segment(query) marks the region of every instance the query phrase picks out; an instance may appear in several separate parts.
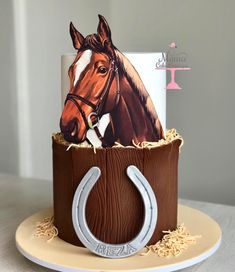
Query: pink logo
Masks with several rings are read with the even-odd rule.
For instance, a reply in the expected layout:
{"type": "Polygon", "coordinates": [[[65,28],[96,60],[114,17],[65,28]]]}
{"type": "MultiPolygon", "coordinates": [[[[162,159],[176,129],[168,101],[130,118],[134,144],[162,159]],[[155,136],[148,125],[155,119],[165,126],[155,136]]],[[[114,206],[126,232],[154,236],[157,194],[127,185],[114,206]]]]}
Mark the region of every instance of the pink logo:
{"type": "Polygon", "coordinates": [[[171,77],[170,81],[167,85],[166,89],[169,90],[180,90],[182,89],[179,85],[175,80],[175,72],[178,71],[184,71],[191,70],[191,68],[187,66],[186,62],[187,58],[187,54],[183,52],[178,52],[177,50],[177,46],[175,42],[172,42],[169,46],[170,48],[166,54],[162,53],[162,58],[157,61],[156,65],[156,69],[159,70],[163,70],[170,71],[171,73],[171,77]]]}

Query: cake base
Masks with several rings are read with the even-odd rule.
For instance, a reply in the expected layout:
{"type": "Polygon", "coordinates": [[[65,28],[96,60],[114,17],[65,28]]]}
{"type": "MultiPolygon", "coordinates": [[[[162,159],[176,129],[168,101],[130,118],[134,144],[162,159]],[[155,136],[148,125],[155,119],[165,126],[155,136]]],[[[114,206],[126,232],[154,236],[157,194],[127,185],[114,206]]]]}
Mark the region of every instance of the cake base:
{"type": "Polygon", "coordinates": [[[159,271],[163,272],[170,271],[174,271],[191,266],[204,260],[213,254],[219,247],[221,240],[221,231],[219,226],[215,221],[205,214],[195,209],[190,208],[179,204],[178,209],[178,223],[184,223],[187,228],[192,235],[202,235],[202,238],[198,239],[196,245],[191,245],[178,257],[161,258],[152,252],[146,256],[141,256],[137,254],[129,258],[113,260],[99,257],[91,253],[85,248],[75,246],[64,241],[57,237],[50,242],[46,242],[46,238],[42,237],[38,238],[33,236],[36,222],[41,221],[45,218],[52,215],[52,209],[43,210],[31,216],[20,224],[16,232],[16,244],[18,249],[25,257],[34,262],[45,267],[59,271],[73,272],[90,271],[148,271],[159,271]]]}
{"type": "Polygon", "coordinates": [[[157,146],[141,148],[125,147],[97,148],[95,153],[92,147],[72,147],[68,150],[69,143],[65,143],[60,134],[54,135],[52,139],[53,161],[53,191],[54,223],[59,232],[59,237],[65,241],[74,245],[83,247],[83,243],[79,240],[73,227],[71,210],[75,192],[81,181],[90,168],[94,166],[100,168],[101,175],[98,181],[92,189],[87,200],[86,207],[86,216],[87,224],[94,236],[105,243],[116,244],[121,244],[132,240],[138,234],[142,227],[144,215],[144,207],[141,195],[129,179],[126,173],[127,167],[133,165],[137,167],[147,180],[153,191],[157,200],[158,210],[157,224],[151,238],[147,244],[149,245],[154,244],[162,238],[163,235],[162,230],[174,230],[177,226],[178,179],[178,165],[179,149],[183,141],[174,129],[173,132],[168,131],[167,140],[162,142],[157,146]]]}

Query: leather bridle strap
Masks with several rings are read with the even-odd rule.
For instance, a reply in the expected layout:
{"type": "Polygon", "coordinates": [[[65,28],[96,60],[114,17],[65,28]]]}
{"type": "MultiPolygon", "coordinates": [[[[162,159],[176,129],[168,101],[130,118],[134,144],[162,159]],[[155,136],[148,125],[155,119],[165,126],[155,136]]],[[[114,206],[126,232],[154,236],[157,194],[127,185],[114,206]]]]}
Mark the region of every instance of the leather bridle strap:
{"type": "Polygon", "coordinates": [[[85,112],[84,112],[79,104],[76,99],[79,99],[76,97],[75,99],[74,94],[72,97],[71,94],[68,94],[66,98],[65,103],[66,104],[68,100],[72,102],[77,108],[81,114],[82,117],[86,126],[86,129],[89,129],[89,126],[88,121],[87,121],[85,112]]]}
{"type": "Polygon", "coordinates": [[[74,94],[70,94],[70,92],[67,96],[67,99],[70,100],[75,99],[76,101],[76,99],[81,101],[85,104],[86,104],[92,108],[94,110],[96,110],[96,105],[91,102],[88,100],[79,95],[74,94]]]}
{"type": "Polygon", "coordinates": [[[99,100],[96,106],[96,113],[98,116],[100,115],[106,100],[107,96],[109,92],[110,87],[115,75],[117,72],[117,67],[115,67],[115,61],[113,60],[111,60],[110,69],[109,68],[110,73],[108,78],[104,87],[104,91],[103,91],[99,100]]]}

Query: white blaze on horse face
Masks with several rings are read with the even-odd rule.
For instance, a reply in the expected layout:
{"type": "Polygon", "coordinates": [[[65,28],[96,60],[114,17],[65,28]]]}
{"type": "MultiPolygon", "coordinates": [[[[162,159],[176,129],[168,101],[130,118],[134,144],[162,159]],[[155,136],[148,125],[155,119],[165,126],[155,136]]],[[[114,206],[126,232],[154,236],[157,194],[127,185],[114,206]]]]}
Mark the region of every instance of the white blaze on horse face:
{"type": "Polygon", "coordinates": [[[75,64],[75,75],[74,86],[75,86],[80,77],[81,74],[85,69],[90,62],[92,54],[92,50],[88,50],[90,49],[86,50],[85,50],[81,56],[75,64]]]}

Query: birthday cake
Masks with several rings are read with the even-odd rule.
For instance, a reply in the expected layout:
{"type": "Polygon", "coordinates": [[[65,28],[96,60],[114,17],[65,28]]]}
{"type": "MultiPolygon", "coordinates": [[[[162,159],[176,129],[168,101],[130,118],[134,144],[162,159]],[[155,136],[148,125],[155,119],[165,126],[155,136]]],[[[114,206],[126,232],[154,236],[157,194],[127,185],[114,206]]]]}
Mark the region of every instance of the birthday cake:
{"type": "Polygon", "coordinates": [[[140,249],[136,243],[128,243],[132,241],[142,240],[141,246],[155,244],[163,235],[162,230],[174,230],[177,226],[178,176],[178,164],[179,150],[182,143],[182,137],[174,130],[165,130],[165,102],[158,88],[150,91],[151,87],[147,87],[152,78],[150,74],[142,77],[141,70],[144,66],[147,58],[147,54],[140,54],[135,59],[135,54],[123,54],[113,44],[110,28],[105,18],[99,15],[99,21],[97,33],[85,37],[70,23],[70,33],[76,54],[62,57],[62,71],[66,70],[68,65],[68,77],[61,75],[68,82],[62,95],[64,104],[60,122],[61,132],[53,135],[53,180],[54,202],[54,222],[60,238],[74,245],[89,247],[89,241],[96,238],[98,242],[93,251],[101,256],[117,258],[128,256],[140,249]],[[140,70],[132,63],[140,57],[140,70]]]}

